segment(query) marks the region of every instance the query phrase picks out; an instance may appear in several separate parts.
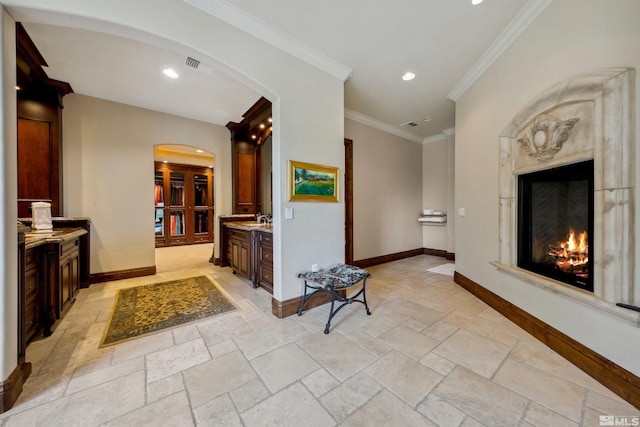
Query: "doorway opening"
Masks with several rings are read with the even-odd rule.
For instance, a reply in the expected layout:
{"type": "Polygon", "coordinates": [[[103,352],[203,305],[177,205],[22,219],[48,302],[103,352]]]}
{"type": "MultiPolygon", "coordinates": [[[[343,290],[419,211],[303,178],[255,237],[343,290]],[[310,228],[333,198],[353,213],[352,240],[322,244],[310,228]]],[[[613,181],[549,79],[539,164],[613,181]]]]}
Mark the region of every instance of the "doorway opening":
{"type": "Polygon", "coordinates": [[[156,248],[169,246],[190,245],[201,243],[212,243],[214,239],[214,182],[213,155],[199,148],[182,145],[163,145],[154,147],[154,228],[156,248]]]}

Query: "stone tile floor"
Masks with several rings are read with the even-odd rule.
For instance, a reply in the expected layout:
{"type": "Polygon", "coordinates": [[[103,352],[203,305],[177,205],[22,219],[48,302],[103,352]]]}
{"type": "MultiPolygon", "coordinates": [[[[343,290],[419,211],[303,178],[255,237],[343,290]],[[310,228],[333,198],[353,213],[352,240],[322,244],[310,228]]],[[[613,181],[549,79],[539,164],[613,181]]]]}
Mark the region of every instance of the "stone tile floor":
{"type": "MultiPolygon", "coordinates": [[[[52,336],[29,345],[26,358],[33,363],[33,371],[15,407],[0,417],[0,427],[52,425],[67,426],[333,426],[598,426],[600,415],[639,415],[638,411],[453,282],[451,277],[425,271],[445,261],[441,258],[425,255],[370,268],[373,277],[366,285],[372,316],[366,316],[361,303],[346,307],[334,318],[330,335],[322,334],[328,313],[327,305],[306,311],[303,316],[278,319],[271,314],[270,295],[261,289],[253,289],[228,269],[186,260],[181,271],[161,271],[157,276],[97,284],[81,291],[73,308],[52,336]],[[205,273],[215,280],[241,309],[103,349],[98,347],[117,289],[121,288],[205,273]]],[[[202,253],[210,251],[209,245],[199,245],[202,253]]]]}

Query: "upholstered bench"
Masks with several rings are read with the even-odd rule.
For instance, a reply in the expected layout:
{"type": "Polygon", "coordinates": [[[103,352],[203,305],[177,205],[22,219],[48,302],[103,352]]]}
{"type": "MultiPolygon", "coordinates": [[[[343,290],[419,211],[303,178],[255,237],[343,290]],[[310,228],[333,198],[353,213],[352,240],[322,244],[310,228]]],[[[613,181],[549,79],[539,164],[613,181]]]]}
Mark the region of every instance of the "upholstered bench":
{"type": "Polygon", "coordinates": [[[329,317],[324,330],[325,335],[329,333],[330,325],[332,319],[344,306],[353,302],[360,302],[365,306],[366,314],[371,314],[366,301],[366,280],[372,277],[368,271],[354,266],[343,264],[336,264],[323,271],[313,272],[312,271],[299,274],[298,277],[304,279],[304,295],[299,307],[298,316],[301,316],[306,302],[319,291],[330,293],[331,297],[331,308],[329,317]],[[351,287],[362,282],[362,288],[356,294],[349,298],[343,296],[338,292],[351,287]],[[341,306],[334,310],[335,302],[342,302],[341,306]],[[307,294],[308,289],[314,290],[311,294],[307,294]],[[362,300],[355,299],[362,294],[362,300]]]}

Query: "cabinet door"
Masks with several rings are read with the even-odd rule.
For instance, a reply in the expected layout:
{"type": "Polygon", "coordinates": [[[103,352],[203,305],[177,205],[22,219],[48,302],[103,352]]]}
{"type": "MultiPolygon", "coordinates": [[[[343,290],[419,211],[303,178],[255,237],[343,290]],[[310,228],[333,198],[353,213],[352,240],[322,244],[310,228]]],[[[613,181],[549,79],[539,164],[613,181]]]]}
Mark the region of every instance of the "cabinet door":
{"type": "Polygon", "coordinates": [[[256,213],[256,177],[255,179],[256,167],[255,148],[252,144],[244,142],[236,142],[234,145],[234,206],[234,213],[256,213]]]}
{"type": "Polygon", "coordinates": [[[71,260],[68,256],[64,258],[60,259],[59,270],[60,271],[59,276],[60,308],[60,312],[65,311],[66,305],[70,302],[71,296],[71,288],[70,284],[71,274],[71,260]]]}
{"type": "Polygon", "coordinates": [[[80,289],[80,258],[79,251],[71,256],[70,261],[70,296],[73,301],[77,295],[80,289]]]}
{"type": "Polygon", "coordinates": [[[155,225],[156,247],[168,245],[178,245],[208,242],[213,242],[213,170],[209,168],[181,165],[156,163],[156,173],[154,190],[155,206],[155,225]]]}

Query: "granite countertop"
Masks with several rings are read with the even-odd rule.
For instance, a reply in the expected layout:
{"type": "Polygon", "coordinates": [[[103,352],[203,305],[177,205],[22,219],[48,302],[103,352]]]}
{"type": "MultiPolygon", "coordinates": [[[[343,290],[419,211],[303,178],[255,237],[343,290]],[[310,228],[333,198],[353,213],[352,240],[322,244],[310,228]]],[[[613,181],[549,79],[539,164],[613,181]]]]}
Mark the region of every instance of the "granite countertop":
{"type": "MultiPolygon", "coordinates": [[[[53,217],[51,218],[53,222],[71,222],[81,220],[85,221],[85,220],[90,222],[90,218],[88,217],[53,217]]],[[[32,223],[32,219],[33,218],[30,217],[26,218],[18,218],[18,221],[25,223],[30,224],[32,223]]]]}
{"type": "Polygon", "coordinates": [[[255,218],[256,215],[254,214],[228,214],[226,215],[220,215],[219,218],[239,218],[237,219],[246,218],[255,218]]]}
{"type": "Polygon", "coordinates": [[[33,230],[25,234],[25,248],[28,249],[47,243],[62,243],[88,233],[84,228],[56,228],[56,229],[44,231],[45,230],[37,231],[33,230]]]}
{"type": "Polygon", "coordinates": [[[224,224],[226,226],[230,228],[248,231],[258,230],[270,233],[273,233],[273,224],[260,224],[255,221],[249,221],[251,222],[244,221],[239,222],[228,222],[224,224]]]}

